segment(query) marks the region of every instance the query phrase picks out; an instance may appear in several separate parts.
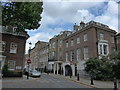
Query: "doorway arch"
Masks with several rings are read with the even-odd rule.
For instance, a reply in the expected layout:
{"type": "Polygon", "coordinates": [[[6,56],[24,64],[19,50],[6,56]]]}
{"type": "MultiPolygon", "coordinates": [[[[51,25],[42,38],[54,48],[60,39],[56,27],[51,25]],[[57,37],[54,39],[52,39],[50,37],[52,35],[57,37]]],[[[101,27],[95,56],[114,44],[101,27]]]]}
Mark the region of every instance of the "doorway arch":
{"type": "Polygon", "coordinates": [[[66,65],[65,68],[65,76],[70,76],[71,75],[72,77],[72,69],[70,65],[66,65]]]}

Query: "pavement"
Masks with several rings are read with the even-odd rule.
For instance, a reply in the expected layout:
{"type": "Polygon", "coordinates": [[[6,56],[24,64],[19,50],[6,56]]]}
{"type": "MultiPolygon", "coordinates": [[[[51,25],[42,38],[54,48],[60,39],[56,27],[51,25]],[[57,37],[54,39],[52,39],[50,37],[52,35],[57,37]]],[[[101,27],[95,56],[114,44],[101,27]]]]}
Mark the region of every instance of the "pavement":
{"type": "MultiPolygon", "coordinates": [[[[97,88],[101,89],[99,88],[103,89],[101,90],[109,88],[113,89],[114,88],[114,84],[113,81],[103,81],[97,80],[93,80],[94,85],[91,85],[91,79],[89,78],[82,78],[84,77],[81,78],[80,76],[79,81],[77,81],[77,77],[73,76],[70,78],[70,76],[66,76],[53,74],[48,74],[53,76],[60,77],[65,78],[65,79],[73,81],[77,83],[79,83],[85,85],[89,87],[97,88]]],[[[118,90],[120,90],[120,82],[118,82],[118,90]]]]}

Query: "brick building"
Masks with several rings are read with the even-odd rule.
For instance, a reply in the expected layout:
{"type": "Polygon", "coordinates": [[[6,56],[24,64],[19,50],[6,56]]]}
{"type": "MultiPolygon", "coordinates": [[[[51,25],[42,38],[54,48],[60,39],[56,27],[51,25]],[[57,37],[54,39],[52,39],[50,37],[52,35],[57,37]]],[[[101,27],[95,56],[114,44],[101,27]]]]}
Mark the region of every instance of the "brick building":
{"type": "Polygon", "coordinates": [[[120,34],[119,32],[116,36],[116,49],[119,50],[120,50],[120,34]]]}
{"type": "Polygon", "coordinates": [[[48,64],[48,50],[49,44],[47,43],[41,47],[39,53],[40,53],[39,62],[39,67],[38,67],[40,71],[44,72],[42,71],[46,72],[48,64]]]}
{"type": "Polygon", "coordinates": [[[114,51],[115,51],[115,45],[114,36],[116,35],[116,31],[111,29],[106,25],[97,22],[91,21],[87,23],[81,22],[80,25],[74,25],[74,29],[73,33],[69,36],[65,38],[64,37],[63,44],[63,61],[64,59],[63,67],[64,75],[69,75],[70,73],[74,76],[77,75],[78,71],[80,74],[84,74],[84,65],[85,61],[92,57],[97,57],[101,58],[102,56],[106,56],[114,51]]]}
{"type": "Polygon", "coordinates": [[[28,39],[29,35],[25,32],[19,32],[16,30],[17,28],[9,26],[0,26],[0,37],[1,35],[0,42],[0,69],[2,69],[2,68],[5,63],[8,64],[9,70],[20,72],[22,72],[22,71],[24,64],[25,56],[24,58],[25,52],[25,48],[26,40],[28,39]]]}
{"type": "Polygon", "coordinates": [[[49,60],[48,64],[49,68],[47,68],[55,74],[56,73],[57,74],[61,74],[62,72],[62,65],[63,61],[62,63],[63,59],[63,40],[64,38],[72,33],[71,31],[66,31],[62,32],[58,35],[55,36],[49,40],[49,58],[48,62],[49,60]]]}
{"type": "MultiPolygon", "coordinates": [[[[39,41],[35,44],[35,47],[30,50],[30,57],[31,61],[30,68],[34,70],[36,69],[40,69],[41,66],[39,66],[43,64],[42,60],[43,62],[43,56],[41,56],[41,53],[44,52],[40,50],[47,45],[49,44],[47,42],[39,41]]],[[[47,54],[46,58],[48,56],[47,54]]]]}

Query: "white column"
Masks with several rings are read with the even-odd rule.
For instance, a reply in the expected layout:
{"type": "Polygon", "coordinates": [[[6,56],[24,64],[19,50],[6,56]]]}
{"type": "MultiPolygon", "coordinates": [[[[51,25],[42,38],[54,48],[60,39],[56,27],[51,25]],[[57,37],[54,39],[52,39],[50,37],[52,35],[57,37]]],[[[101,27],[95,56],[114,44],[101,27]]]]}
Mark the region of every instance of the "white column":
{"type": "Polygon", "coordinates": [[[59,66],[57,62],[56,66],[57,64],[57,73],[58,75],[59,66]]]}
{"type": "Polygon", "coordinates": [[[54,73],[55,75],[56,68],[56,64],[54,64],[54,73]]]}
{"type": "Polygon", "coordinates": [[[75,66],[73,65],[71,65],[72,73],[73,76],[75,76],[75,66]]]}
{"type": "Polygon", "coordinates": [[[63,63],[63,74],[65,77],[65,65],[63,63]]]}

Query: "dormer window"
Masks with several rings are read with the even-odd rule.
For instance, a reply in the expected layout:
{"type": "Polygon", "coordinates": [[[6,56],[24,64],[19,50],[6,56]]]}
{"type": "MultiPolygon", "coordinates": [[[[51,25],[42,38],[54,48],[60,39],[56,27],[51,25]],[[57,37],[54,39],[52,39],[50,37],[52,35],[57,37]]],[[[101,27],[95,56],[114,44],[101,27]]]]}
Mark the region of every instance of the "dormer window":
{"type": "Polygon", "coordinates": [[[15,33],[17,31],[17,27],[13,27],[13,33],[15,33]]]}

